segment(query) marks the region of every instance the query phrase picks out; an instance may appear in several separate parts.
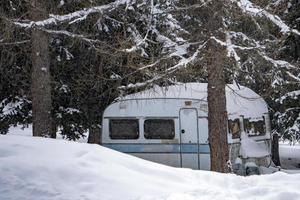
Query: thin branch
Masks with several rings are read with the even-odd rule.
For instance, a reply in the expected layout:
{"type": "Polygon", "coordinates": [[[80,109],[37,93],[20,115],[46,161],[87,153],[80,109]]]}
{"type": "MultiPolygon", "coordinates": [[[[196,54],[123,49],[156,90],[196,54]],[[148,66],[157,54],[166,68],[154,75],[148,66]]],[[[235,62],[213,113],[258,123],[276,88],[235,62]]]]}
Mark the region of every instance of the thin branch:
{"type": "MultiPolygon", "coordinates": [[[[161,74],[154,76],[153,78],[141,83],[130,84],[126,86],[121,86],[117,89],[124,90],[128,89],[139,88],[144,87],[155,82],[156,81],[161,79],[168,75],[169,75],[179,70],[180,69],[187,67],[188,65],[189,64],[197,60],[199,54],[202,49],[206,46],[207,42],[207,41],[200,45],[199,47],[194,53],[191,57],[187,58],[183,58],[175,65],[165,70],[165,72],[161,74]]],[[[202,57],[198,59],[199,61],[200,59],[201,61],[202,57]]],[[[153,66],[152,64],[151,66],[153,66]]]]}
{"type": "Polygon", "coordinates": [[[42,28],[39,28],[42,30],[50,34],[64,35],[72,38],[76,38],[81,39],[92,44],[92,43],[96,43],[100,42],[99,40],[95,40],[87,38],[87,36],[79,34],[77,34],[64,30],[54,30],[42,28]]]}
{"type": "Polygon", "coordinates": [[[261,97],[247,97],[240,94],[236,92],[236,90],[232,88],[229,84],[226,84],[227,89],[228,88],[234,93],[238,96],[245,99],[252,101],[254,101],[258,99],[264,99],[260,96],[261,97]]]}
{"type": "Polygon", "coordinates": [[[5,43],[0,43],[0,46],[5,46],[14,45],[18,45],[25,44],[30,42],[30,40],[24,40],[22,41],[13,42],[5,43]]]}
{"type": "Polygon", "coordinates": [[[300,84],[300,78],[298,77],[297,77],[288,71],[286,72],[289,76],[290,77],[299,82],[300,84]]]}
{"type": "Polygon", "coordinates": [[[258,52],[259,54],[260,55],[267,61],[272,63],[275,67],[279,68],[283,68],[290,69],[300,70],[300,68],[297,67],[293,65],[286,61],[280,60],[275,60],[272,58],[271,58],[264,53],[260,52],[258,52]]]}
{"type": "Polygon", "coordinates": [[[85,8],[81,10],[77,11],[64,15],[50,15],[50,18],[44,20],[33,22],[35,21],[25,22],[13,22],[17,25],[24,28],[31,28],[34,26],[39,26],[41,27],[49,25],[55,25],[59,23],[70,22],[70,23],[74,23],[78,21],[86,19],[86,17],[92,14],[97,13],[102,13],[105,11],[109,11],[118,7],[125,4],[129,3],[129,0],[117,0],[113,2],[105,5],[92,7],[90,8],[85,8]]]}
{"type": "Polygon", "coordinates": [[[177,7],[177,5],[173,11],[179,11],[188,10],[201,8],[205,6],[207,6],[208,3],[212,2],[212,0],[208,0],[208,1],[201,4],[194,4],[190,6],[181,7],[177,7]]]}
{"type": "Polygon", "coordinates": [[[261,16],[265,17],[271,21],[278,27],[279,27],[282,33],[284,34],[293,33],[300,36],[300,32],[298,30],[290,28],[279,16],[275,15],[274,15],[259,7],[254,5],[253,3],[248,0],[239,0],[237,3],[239,7],[244,11],[242,12],[248,13],[254,16],[261,16]]]}

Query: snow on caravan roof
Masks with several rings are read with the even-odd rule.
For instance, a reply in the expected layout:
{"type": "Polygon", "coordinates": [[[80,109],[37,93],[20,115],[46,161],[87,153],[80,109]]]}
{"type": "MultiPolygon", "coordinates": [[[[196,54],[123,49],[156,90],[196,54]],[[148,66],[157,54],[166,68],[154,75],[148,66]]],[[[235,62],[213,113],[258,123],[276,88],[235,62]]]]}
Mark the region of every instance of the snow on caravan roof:
{"type": "MultiPolygon", "coordinates": [[[[243,114],[245,118],[254,118],[261,117],[263,114],[268,112],[267,105],[263,98],[256,93],[252,90],[248,88],[243,86],[239,86],[232,84],[228,84],[226,88],[226,96],[227,110],[230,118],[237,117],[243,114]]],[[[207,83],[186,83],[164,87],[155,86],[155,87],[144,91],[125,96],[122,100],[139,99],[155,99],[166,98],[189,99],[196,99],[204,101],[207,101],[207,83]]]]}

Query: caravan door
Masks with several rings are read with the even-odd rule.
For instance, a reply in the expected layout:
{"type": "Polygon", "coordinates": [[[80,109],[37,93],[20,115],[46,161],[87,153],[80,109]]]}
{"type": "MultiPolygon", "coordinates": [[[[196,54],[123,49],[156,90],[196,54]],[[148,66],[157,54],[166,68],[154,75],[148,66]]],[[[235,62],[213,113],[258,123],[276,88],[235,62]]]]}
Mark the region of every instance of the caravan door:
{"type": "Polygon", "coordinates": [[[180,149],[181,167],[187,168],[198,169],[199,169],[200,165],[199,154],[199,143],[198,122],[197,118],[198,114],[196,108],[181,108],[180,111],[180,149]]]}

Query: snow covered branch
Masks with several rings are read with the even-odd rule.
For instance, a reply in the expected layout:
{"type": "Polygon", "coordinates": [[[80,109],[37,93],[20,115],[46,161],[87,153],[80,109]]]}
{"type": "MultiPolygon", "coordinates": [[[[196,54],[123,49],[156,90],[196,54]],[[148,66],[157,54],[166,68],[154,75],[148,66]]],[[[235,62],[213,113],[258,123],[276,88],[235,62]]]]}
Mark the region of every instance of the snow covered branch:
{"type": "Polygon", "coordinates": [[[209,1],[203,2],[203,0],[201,4],[195,4],[188,6],[181,7],[175,6],[175,9],[173,10],[180,11],[189,10],[193,9],[197,9],[205,6],[208,6],[206,5],[212,2],[212,0],[207,0],[209,1]]]}
{"type": "Polygon", "coordinates": [[[102,13],[106,11],[110,11],[122,5],[126,5],[130,3],[130,0],[117,0],[113,2],[105,5],[92,7],[91,8],[87,8],[64,15],[50,15],[50,18],[40,21],[35,21],[37,22],[32,21],[28,22],[13,22],[17,25],[24,28],[30,28],[34,26],[38,26],[42,27],[50,25],[55,25],[59,23],[69,22],[70,24],[86,19],[86,17],[92,14],[97,13],[102,13]]]}
{"type": "Polygon", "coordinates": [[[280,60],[275,60],[266,55],[265,53],[259,52],[260,55],[267,61],[271,63],[272,63],[272,65],[278,68],[294,69],[299,70],[300,70],[300,69],[286,61],[280,60]]]}
{"type": "Polygon", "coordinates": [[[97,40],[90,39],[85,36],[80,34],[76,34],[65,30],[55,30],[45,29],[43,28],[42,30],[48,33],[60,35],[64,35],[72,38],[76,38],[81,39],[87,42],[92,43],[96,43],[101,41],[97,40]]]}
{"type": "MultiPolygon", "coordinates": [[[[289,76],[289,77],[293,79],[299,83],[300,83],[300,75],[299,73],[298,77],[294,75],[288,71],[286,72],[289,76]]],[[[300,70],[300,69],[299,68],[299,70],[300,70]]]]}
{"type": "Polygon", "coordinates": [[[230,57],[234,57],[235,61],[239,64],[237,65],[240,65],[240,60],[241,60],[237,53],[236,52],[234,48],[234,45],[232,44],[231,37],[228,31],[226,34],[227,51],[228,52],[227,56],[230,57]]]}
{"type": "MultiPolygon", "coordinates": [[[[203,58],[199,58],[198,56],[201,50],[206,46],[207,42],[204,42],[204,43],[200,45],[193,55],[187,58],[181,57],[181,60],[175,65],[167,69],[162,73],[154,76],[153,78],[141,83],[129,84],[127,86],[123,86],[119,87],[120,90],[124,90],[138,88],[144,87],[148,85],[152,84],[156,81],[161,79],[168,75],[169,75],[179,70],[188,66],[188,65],[193,63],[202,59],[203,58]]],[[[159,64],[159,62],[156,62],[152,64],[147,66],[146,68],[144,67],[139,69],[142,70],[151,67],[157,64],[159,64]]]]}
{"type": "Polygon", "coordinates": [[[9,42],[1,43],[1,40],[0,42],[0,46],[4,46],[15,45],[25,44],[30,42],[30,40],[23,40],[23,41],[9,42]]]}
{"type": "Polygon", "coordinates": [[[300,33],[298,30],[290,28],[287,24],[283,22],[283,21],[279,16],[275,15],[272,14],[267,11],[256,6],[251,2],[248,0],[239,0],[237,3],[240,8],[246,13],[248,13],[254,16],[266,17],[268,19],[273,22],[276,26],[280,28],[280,29],[283,34],[292,33],[297,34],[295,35],[300,35],[300,33]]]}
{"type": "MultiPolygon", "coordinates": [[[[300,94],[300,90],[295,90],[297,91],[293,91],[289,92],[277,99],[275,101],[280,103],[281,104],[283,103],[285,99],[290,98],[297,99],[297,95],[298,97],[300,94]]],[[[299,107],[298,108],[299,110],[299,107]]]]}

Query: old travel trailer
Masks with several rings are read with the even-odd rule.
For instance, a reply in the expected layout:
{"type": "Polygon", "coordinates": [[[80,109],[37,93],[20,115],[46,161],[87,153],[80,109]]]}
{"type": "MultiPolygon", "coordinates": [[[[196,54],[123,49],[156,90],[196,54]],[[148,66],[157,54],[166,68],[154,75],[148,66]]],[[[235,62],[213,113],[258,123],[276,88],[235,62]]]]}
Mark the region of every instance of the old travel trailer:
{"type": "MultiPolygon", "coordinates": [[[[182,167],[196,169],[210,170],[210,150],[208,140],[208,123],[207,116],[208,112],[207,99],[207,83],[186,83],[165,87],[157,87],[137,93],[129,95],[117,100],[107,107],[103,115],[102,140],[103,146],[148,160],[176,167],[182,167]]],[[[230,154],[230,159],[234,167],[237,165],[243,166],[245,170],[247,166],[267,166],[271,163],[270,154],[270,125],[267,105],[263,98],[250,89],[246,87],[229,84],[226,87],[226,95],[228,119],[228,138],[230,154]]]]}

